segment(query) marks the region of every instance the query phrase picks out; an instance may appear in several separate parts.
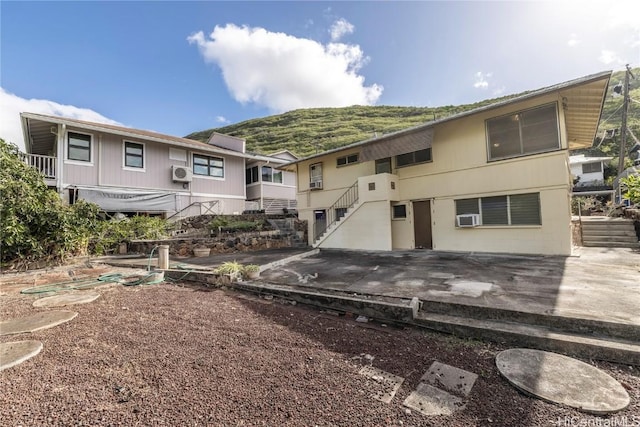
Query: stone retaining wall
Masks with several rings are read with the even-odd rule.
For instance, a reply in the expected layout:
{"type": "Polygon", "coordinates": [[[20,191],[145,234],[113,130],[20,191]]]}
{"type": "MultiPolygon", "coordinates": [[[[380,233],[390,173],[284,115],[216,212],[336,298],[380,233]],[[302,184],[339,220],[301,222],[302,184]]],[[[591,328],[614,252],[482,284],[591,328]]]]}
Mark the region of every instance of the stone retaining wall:
{"type": "Polygon", "coordinates": [[[141,240],[133,241],[129,244],[128,253],[134,253],[149,254],[154,247],[160,245],[169,245],[169,251],[170,255],[179,256],[192,256],[194,248],[210,248],[212,254],[217,253],[226,253],[242,251],[250,251],[274,248],[291,247],[294,243],[290,236],[284,236],[280,235],[279,231],[262,231],[264,232],[227,234],[222,236],[201,238],[178,238],[163,240],[141,240]]]}

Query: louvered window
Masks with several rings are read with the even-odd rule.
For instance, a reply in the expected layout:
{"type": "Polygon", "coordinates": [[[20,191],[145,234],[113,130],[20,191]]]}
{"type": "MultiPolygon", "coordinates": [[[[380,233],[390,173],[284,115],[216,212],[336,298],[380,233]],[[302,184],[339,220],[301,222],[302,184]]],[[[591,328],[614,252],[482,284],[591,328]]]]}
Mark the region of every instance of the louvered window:
{"type": "Polygon", "coordinates": [[[541,218],[539,193],[528,193],[525,194],[498,196],[464,199],[456,200],[456,215],[475,214],[480,214],[481,218],[480,225],[541,225],[541,218]]]}

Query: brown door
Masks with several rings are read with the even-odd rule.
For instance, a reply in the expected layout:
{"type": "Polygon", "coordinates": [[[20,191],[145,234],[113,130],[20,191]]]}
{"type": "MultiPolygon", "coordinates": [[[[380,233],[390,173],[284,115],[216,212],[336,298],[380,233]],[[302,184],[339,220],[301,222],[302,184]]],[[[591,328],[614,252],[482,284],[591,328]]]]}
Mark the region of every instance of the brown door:
{"type": "Polygon", "coordinates": [[[414,233],[415,241],[415,248],[420,249],[432,249],[431,211],[430,206],[430,201],[415,201],[413,205],[414,233]]]}

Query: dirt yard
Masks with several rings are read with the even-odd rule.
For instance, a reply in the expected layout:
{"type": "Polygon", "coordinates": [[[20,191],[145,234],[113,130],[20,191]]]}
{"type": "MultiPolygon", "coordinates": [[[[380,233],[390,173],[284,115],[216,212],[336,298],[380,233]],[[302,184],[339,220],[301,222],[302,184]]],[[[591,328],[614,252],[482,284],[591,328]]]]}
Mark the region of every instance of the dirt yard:
{"type": "MultiPolygon", "coordinates": [[[[498,374],[494,360],[496,353],[505,348],[410,328],[355,321],[354,316],[340,316],[278,300],[253,297],[230,290],[212,290],[180,283],[130,287],[110,285],[99,290],[102,296],[91,304],[66,307],[80,313],[72,322],[35,333],[0,337],[1,342],[34,339],[42,341],[45,348],[34,358],[0,374],[0,426],[434,426],[517,426],[640,425],[640,369],[627,366],[591,361],[621,382],[633,400],[627,410],[602,419],[521,395],[498,374]],[[416,388],[422,375],[435,360],[479,374],[466,407],[452,416],[428,417],[404,407],[401,402],[416,388]],[[371,398],[378,384],[357,373],[364,363],[406,378],[390,405],[371,398]]],[[[20,295],[17,291],[35,278],[3,277],[0,283],[0,320],[33,314],[37,309],[31,305],[37,295],[20,295]]]]}

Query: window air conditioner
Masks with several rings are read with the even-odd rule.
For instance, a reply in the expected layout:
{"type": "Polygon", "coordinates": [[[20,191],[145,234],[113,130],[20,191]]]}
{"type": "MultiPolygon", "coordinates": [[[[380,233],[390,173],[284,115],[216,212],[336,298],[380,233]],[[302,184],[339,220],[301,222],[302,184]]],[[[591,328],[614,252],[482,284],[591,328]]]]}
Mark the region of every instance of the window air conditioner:
{"type": "Polygon", "coordinates": [[[172,180],[175,182],[192,182],[192,172],[189,167],[179,166],[174,165],[172,168],[172,180]]]}
{"type": "Polygon", "coordinates": [[[475,227],[480,225],[480,214],[464,214],[462,215],[456,215],[456,223],[457,227],[475,227]]]}
{"type": "Polygon", "coordinates": [[[310,189],[321,189],[323,188],[322,181],[320,180],[318,181],[314,181],[310,182],[310,189]]]}

